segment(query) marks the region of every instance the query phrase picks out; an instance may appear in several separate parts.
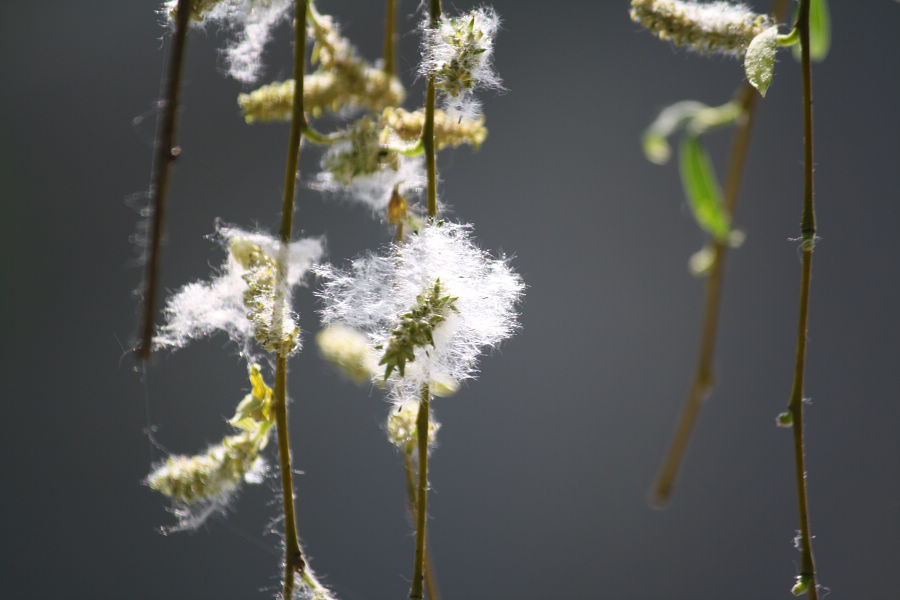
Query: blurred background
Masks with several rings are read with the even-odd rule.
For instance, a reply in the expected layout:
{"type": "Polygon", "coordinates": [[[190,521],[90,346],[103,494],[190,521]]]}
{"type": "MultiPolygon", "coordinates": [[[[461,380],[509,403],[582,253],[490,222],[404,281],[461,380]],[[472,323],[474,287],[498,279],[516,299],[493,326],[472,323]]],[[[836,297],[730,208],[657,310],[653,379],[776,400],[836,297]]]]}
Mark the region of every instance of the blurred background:
{"type": "MultiPolygon", "coordinates": [[[[628,19],[628,2],[493,0],[503,20],[495,61],[508,93],[482,95],[490,136],[479,153],[464,149],[440,153],[441,193],[454,218],[473,223],[480,246],[508,254],[527,283],[521,332],[481,362],[483,374],[454,397],[435,401],[441,441],[431,463],[430,537],[443,598],[788,598],[800,554],[791,546],[797,522],[791,432],[774,426],[791,388],[800,267],[797,245],[802,187],[800,77],[789,51],[780,53],[774,81],[759,110],[735,224],[748,236],[728,262],[716,368],[718,384],[702,413],[672,505],[665,511],[650,510],[647,497],[693,375],[704,286],[687,271],[687,259],[705,240],[686,207],[675,165],[653,166],[642,155],[639,135],[660,109],[680,99],[724,103],[742,81],[742,67],[734,59],[701,57],[660,42],[628,19]]],[[[3,278],[4,481],[0,578],[9,598],[272,598],[279,586],[280,541],[270,531],[281,505],[275,480],[244,488],[227,518],[214,518],[197,532],[162,536],[157,528],[172,521],[163,498],[140,484],[153,463],[163,457],[144,433],[152,425],[158,442],[174,453],[193,453],[218,440],[248,385],[243,363],[222,337],[155,358],[143,373],[128,354],[137,328],[138,250],[130,240],[139,222],[136,199],[148,185],[157,97],[168,45],[155,2],[4,3],[2,92],[3,278]]],[[[874,0],[864,3],[832,2],[833,44],[828,60],[814,68],[819,235],[814,265],[806,394],[810,508],[820,582],[838,598],[892,598],[900,532],[900,266],[897,117],[900,3],[874,0]]],[[[401,460],[382,432],[388,407],[381,392],[344,381],[316,353],[317,303],[308,288],[296,295],[307,348],[290,363],[291,418],[300,532],[315,567],[343,600],[407,597],[413,555],[401,460]]],[[[221,34],[212,29],[189,36],[179,143],[184,149],[173,175],[162,277],[168,291],[207,274],[224,256],[208,239],[216,220],[275,231],[279,220],[287,125],[244,125],[235,100],[242,87],[221,75],[221,34]]],[[[297,202],[296,235],[326,235],[330,260],[338,262],[390,241],[391,232],[364,209],[301,187],[297,202]]],[[[369,60],[381,54],[382,2],[319,0],[369,60]]],[[[412,83],[419,51],[414,0],[400,2],[400,73],[412,83]]],[[[290,77],[290,27],[284,23],[266,54],[266,81],[290,77]]],[[[722,174],[729,132],[708,137],[722,174]]],[[[301,160],[304,178],[315,172],[319,153],[309,150],[301,160]]],[[[422,80],[410,86],[407,108],[423,103],[422,80]]],[[[444,9],[468,10],[474,3],[459,0],[444,9]]]]}

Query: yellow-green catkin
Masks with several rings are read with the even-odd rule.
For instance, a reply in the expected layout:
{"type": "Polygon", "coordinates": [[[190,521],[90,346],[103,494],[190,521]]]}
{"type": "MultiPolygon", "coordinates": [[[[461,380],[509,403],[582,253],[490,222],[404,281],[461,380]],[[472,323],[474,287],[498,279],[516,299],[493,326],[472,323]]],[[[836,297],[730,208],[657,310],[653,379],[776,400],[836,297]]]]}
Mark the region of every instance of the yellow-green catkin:
{"type": "MultiPolygon", "coordinates": [[[[436,149],[443,149],[449,147],[457,147],[463,144],[469,144],[477,149],[485,141],[487,134],[483,115],[476,118],[454,116],[448,115],[445,111],[438,109],[435,113],[434,120],[436,149]]],[[[410,112],[401,108],[387,107],[381,113],[381,124],[403,142],[413,142],[421,138],[425,117],[424,110],[419,110],[410,112]]]]}
{"type": "Polygon", "coordinates": [[[644,26],[662,40],[669,41],[679,46],[686,46],[703,53],[720,53],[743,56],[752,39],[774,24],[768,16],[752,12],[745,5],[720,2],[705,3],[674,0],[632,0],[630,15],[632,20],[644,26]]]}
{"type": "MultiPolygon", "coordinates": [[[[299,335],[299,328],[295,326],[288,310],[283,310],[281,315],[276,315],[275,298],[275,290],[278,266],[276,260],[265,253],[260,246],[241,238],[234,238],[231,243],[230,251],[235,259],[247,272],[242,276],[248,286],[243,298],[244,304],[248,310],[247,317],[254,325],[255,337],[267,351],[287,355],[296,348],[299,335]]],[[[285,297],[290,297],[285,289],[285,297]]]]}
{"type": "Polygon", "coordinates": [[[229,491],[241,482],[259,457],[257,446],[248,431],[222,439],[222,443],[211,447],[205,453],[192,456],[179,455],[168,458],[166,462],[149,476],[147,482],[151,488],[177,501],[187,504],[192,504],[200,500],[211,499],[229,491]]]}
{"type": "MultiPolygon", "coordinates": [[[[304,108],[315,118],[327,111],[335,112],[346,106],[353,106],[371,110],[379,110],[387,106],[395,106],[401,104],[405,98],[405,90],[397,78],[387,75],[383,70],[367,66],[353,71],[352,77],[346,77],[339,73],[319,70],[304,77],[304,108]]],[[[291,117],[295,84],[291,79],[265,85],[251,92],[239,94],[238,101],[247,123],[274,121],[288,121],[291,117]]]]}
{"type": "MultiPolygon", "coordinates": [[[[386,425],[387,436],[391,443],[408,453],[412,453],[416,446],[417,434],[417,417],[420,403],[413,401],[405,401],[391,409],[386,425]]],[[[429,415],[428,436],[428,446],[435,444],[437,432],[440,427],[439,423],[435,422],[433,415],[429,415]]]]}
{"type": "MultiPolygon", "coordinates": [[[[305,110],[315,118],[327,111],[336,112],[346,107],[354,107],[377,111],[387,106],[397,106],[403,103],[406,90],[397,78],[381,69],[370,65],[360,58],[351,43],[341,35],[331,17],[317,12],[311,3],[307,30],[312,42],[311,62],[318,65],[317,70],[304,76],[303,102],[305,110]]],[[[296,84],[291,79],[266,85],[249,93],[239,95],[238,100],[247,122],[290,120],[296,84]]]]}
{"type": "Polygon", "coordinates": [[[249,375],[253,390],[239,404],[234,417],[228,422],[241,433],[225,437],[219,444],[210,447],[204,453],[192,456],[178,455],[170,457],[147,477],[147,483],[149,487],[179,502],[190,505],[203,500],[210,500],[226,495],[250,474],[260,459],[260,453],[268,441],[268,433],[274,423],[272,412],[272,389],[264,383],[258,364],[249,366],[249,375]]]}
{"type": "Polygon", "coordinates": [[[371,348],[365,335],[357,330],[341,325],[330,325],[319,332],[316,337],[317,344],[323,357],[335,366],[350,379],[357,383],[362,383],[371,379],[378,370],[377,363],[377,358],[371,348]]]}
{"type": "Polygon", "coordinates": [[[370,175],[384,168],[395,170],[399,167],[399,158],[396,152],[392,152],[387,149],[384,131],[378,123],[368,118],[362,118],[351,124],[348,130],[349,146],[341,151],[328,153],[323,160],[323,166],[339,184],[349,186],[355,177],[370,175]]]}

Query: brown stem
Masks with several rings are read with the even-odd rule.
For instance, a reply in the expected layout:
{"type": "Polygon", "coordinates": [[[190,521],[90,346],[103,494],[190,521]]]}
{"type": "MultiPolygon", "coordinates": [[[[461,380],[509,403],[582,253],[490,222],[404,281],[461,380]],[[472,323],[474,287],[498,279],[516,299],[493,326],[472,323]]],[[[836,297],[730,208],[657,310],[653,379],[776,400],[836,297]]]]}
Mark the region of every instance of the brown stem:
{"type": "MultiPolygon", "coordinates": [[[[407,506],[411,518],[415,521],[417,514],[416,483],[415,482],[415,470],[411,454],[404,449],[403,454],[404,467],[407,490],[407,506]]],[[[426,535],[425,547],[424,568],[425,589],[429,600],[440,600],[440,595],[437,588],[429,542],[426,535]]]]}
{"type": "MultiPolygon", "coordinates": [[[[665,508],[671,498],[679,471],[702,405],[710,393],[714,384],[713,367],[718,324],[728,245],[724,240],[714,240],[714,259],[712,269],[708,277],[706,286],[704,316],[701,333],[701,338],[695,373],[687,399],[678,420],[674,434],[659,474],[651,492],[650,504],[656,508],[665,508]]],[[[755,91],[746,81],[737,92],[737,101],[742,108],[744,115],[733,134],[729,164],[724,187],[724,208],[730,222],[734,215],[758,99],[755,91]]],[[[777,21],[782,18],[787,8],[787,0],[776,0],[772,13],[777,21]]]]}
{"type": "MultiPolygon", "coordinates": [[[[435,74],[430,74],[427,80],[425,111],[425,121],[423,129],[423,144],[426,162],[427,178],[427,206],[428,216],[433,219],[437,216],[436,189],[436,158],[434,138],[434,119],[436,99],[435,74]]],[[[440,25],[441,7],[441,0],[430,0],[430,28],[435,29],[440,25]]]]}
{"type": "Polygon", "coordinates": [[[798,508],[800,524],[800,542],[801,560],[799,580],[806,584],[810,600],[818,600],[809,519],[804,443],[803,412],[803,399],[812,261],[816,230],[816,220],[814,204],[812,90],[811,69],[809,47],[810,36],[809,25],[810,0],[801,0],[796,27],[800,32],[803,103],[803,117],[804,191],[801,224],[801,247],[802,253],[800,301],[794,374],[789,406],[789,411],[792,417],[798,508]]]}
{"type": "MultiPolygon", "coordinates": [[[[657,508],[664,508],[670,500],[689,440],[703,402],[711,391],[714,382],[713,365],[723,283],[728,247],[726,241],[716,240],[714,244],[714,262],[706,283],[705,306],[700,345],[695,374],[688,397],[678,421],[675,432],[661,470],[651,494],[651,504],[657,508]]],[[[739,92],[739,102],[743,109],[744,117],[737,127],[732,139],[731,153],[724,191],[724,207],[730,221],[734,213],[752,127],[755,117],[755,110],[757,102],[756,92],[746,83],[739,92]]]]}
{"type": "Polygon", "coordinates": [[[150,224],[148,257],[145,269],[144,301],[138,356],[145,361],[151,357],[161,256],[162,232],[165,219],[166,205],[170,167],[180,154],[180,149],[174,144],[187,34],[189,26],[190,0],[178,0],[175,17],[175,25],[164,96],[160,103],[162,112],[155,143],[152,179],[149,191],[152,215],[150,224]]]}
{"type": "MultiPolygon", "coordinates": [[[[293,471],[290,450],[286,396],[287,376],[287,358],[283,350],[279,350],[276,359],[274,401],[278,440],[279,461],[284,511],[285,535],[285,552],[283,600],[292,600],[295,574],[303,575],[306,565],[298,539],[294,500],[293,471]]],[[[291,126],[286,168],[280,237],[282,249],[286,248],[291,239],[299,155],[305,121],[302,93],[294,94],[291,126]]],[[[298,90],[303,89],[305,71],[306,37],[305,31],[307,2],[299,0],[296,3],[294,53],[294,79],[298,90]]],[[[276,297],[280,296],[288,266],[279,261],[276,280],[276,297]]],[[[276,315],[281,312],[276,306],[276,315]]],[[[282,250],[280,258],[286,255],[282,250]]]]}
{"type": "Polygon", "coordinates": [[[293,474],[290,450],[286,401],[286,378],[287,374],[286,357],[279,354],[276,359],[274,398],[273,408],[276,418],[280,473],[284,511],[285,537],[284,581],[283,598],[287,600],[293,599],[294,573],[302,574],[305,567],[305,562],[298,540],[294,500],[293,474]]]}
{"type": "Polygon", "coordinates": [[[417,428],[418,462],[416,533],[416,539],[414,572],[409,596],[411,600],[423,600],[423,587],[426,541],[428,469],[428,439],[430,400],[430,391],[428,385],[424,384],[422,388],[416,424],[417,428]]]}
{"type": "Polygon", "coordinates": [[[386,0],[386,15],[384,47],[383,53],[384,69],[385,73],[392,77],[396,75],[395,55],[396,39],[395,25],[396,17],[396,0],[386,0]]]}

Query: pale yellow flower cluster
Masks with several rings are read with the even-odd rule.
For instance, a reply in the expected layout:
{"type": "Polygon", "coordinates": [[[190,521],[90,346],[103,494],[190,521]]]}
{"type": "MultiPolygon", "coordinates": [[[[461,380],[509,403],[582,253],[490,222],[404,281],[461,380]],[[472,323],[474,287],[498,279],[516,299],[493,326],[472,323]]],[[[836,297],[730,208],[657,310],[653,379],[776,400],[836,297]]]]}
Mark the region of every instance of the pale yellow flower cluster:
{"type": "MultiPolygon", "coordinates": [[[[354,107],[377,111],[387,106],[401,105],[405,98],[405,90],[399,80],[382,69],[370,65],[360,58],[349,40],[342,36],[330,16],[319,14],[310,3],[308,25],[308,35],[313,41],[311,60],[318,68],[304,77],[303,101],[305,111],[315,118],[327,111],[335,112],[347,107],[354,107]]],[[[247,122],[287,120],[291,118],[295,87],[293,79],[269,84],[249,93],[239,95],[238,100],[247,122]]]]}
{"type": "MultiPolygon", "coordinates": [[[[483,114],[475,118],[450,115],[444,111],[437,109],[435,113],[434,121],[435,131],[435,143],[438,150],[450,147],[457,147],[463,144],[470,144],[476,149],[485,141],[487,134],[483,114]]],[[[425,119],[424,110],[419,110],[410,112],[400,108],[386,107],[381,114],[381,124],[403,142],[415,142],[421,137],[425,119]]]]}
{"type": "MultiPolygon", "coordinates": [[[[405,97],[405,90],[397,78],[390,76],[380,69],[363,65],[349,77],[330,71],[320,70],[305,76],[304,81],[304,108],[312,117],[318,117],[326,111],[337,111],[346,106],[352,106],[372,110],[379,110],[387,106],[401,105],[405,97]]],[[[273,121],[287,121],[291,118],[295,87],[295,81],[291,79],[265,85],[251,92],[239,94],[238,101],[247,123],[273,121]]]]}
{"type": "Polygon", "coordinates": [[[278,266],[276,260],[265,253],[260,246],[241,238],[234,238],[231,244],[230,251],[237,262],[247,271],[242,277],[248,286],[243,295],[244,305],[248,308],[247,318],[254,324],[255,338],[268,351],[287,356],[297,345],[299,331],[290,315],[288,290],[284,290],[282,294],[283,307],[276,307],[276,283],[278,266]]]}
{"type": "Polygon", "coordinates": [[[630,15],[632,20],[644,26],[662,40],[669,41],[679,46],[686,46],[705,53],[720,53],[743,56],[752,39],[774,24],[769,17],[752,12],[744,5],[721,1],[706,3],[676,0],[632,0],[630,15]]]}
{"type": "MultiPolygon", "coordinates": [[[[396,446],[411,453],[416,443],[417,433],[416,423],[419,407],[419,402],[407,401],[393,407],[388,416],[386,427],[389,441],[396,446]]],[[[428,434],[428,446],[434,445],[440,424],[434,421],[433,415],[429,415],[428,434]]]]}

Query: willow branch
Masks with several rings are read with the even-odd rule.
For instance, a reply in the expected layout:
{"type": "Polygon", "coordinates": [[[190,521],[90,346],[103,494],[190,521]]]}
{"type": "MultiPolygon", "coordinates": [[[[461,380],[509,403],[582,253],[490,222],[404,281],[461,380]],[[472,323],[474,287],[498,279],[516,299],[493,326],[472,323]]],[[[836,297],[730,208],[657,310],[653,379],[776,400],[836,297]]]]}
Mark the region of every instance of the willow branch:
{"type": "Polygon", "coordinates": [[[428,384],[423,384],[417,418],[418,470],[417,493],[416,538],[414,572],[409,596],[411,600],[422,600],[424,575],[427,510],[428,468],[428,438],[430,403],[430,392],[428,384]]]}
{"type": "MultiPolygon", "coordinates": [[[[436,169],[436,160],[434,134],[434,121],[436,98],[435,74],[433,73],[428,76],[427,82],[425,110],[425,120],[422,141],[425,153],[427,176],[427,206],[428,216],[433,219],[437,216],[436,169]]],[[[441,0],[430,0],[430,28],[435,29],[440,25],[441,7],[441,0]]]]}
{"type": "Polygon", "coordinates": [[[180,149],[174,143],[188,27],[190,12],[190,0],[178,0],[176,9],[173,39],[166,80],[164,97],[160,103],[162,112],[156,135],[151,183],[149,191],[151,210],[148,257],[145,272],[143,311],[138,352],[138,356],[145,361],[151,357],[161,257],[162,231],[165,220],[166,204],[170,167],[180,154],[180,149]]]}
{"type": "Polygon", "coordinates": [[[384,46],[383,54],[384,70],[387,75],[392,76],[396,75],[395,55],[396,39],[395,25],[396,17],[396,0],[386,0],[386,6],[384,46]]]}
{"type": "MultiPolygon", "coordinates": [[[[415,521],[417,514],[417,507],[415,470],[412,458],[410,453],[404,450],[403,455],[407,489],[408,510],[411,518],[415,521]]],[[[424,571],[425,589],[429,600],[440,600],[440,595],[437,587],[429,541],[426,535],[424,557],[424,571]]]]}
{"type": "Polygon", "coordinates": [[[807,342],[809,304],[811,280],[812,258],[815,243],[816,223],[813,183],[813,135],[811,70],[809,46],[810,39],[809,22],[810,0],[801,0],[798,16],[797,28],[800,34],[803,101],[803,123],[804,185],[803,208],[801,222],[801,244],[802,256],[800,301],[794,375],[788,410],[792,416],[798,508],[800,524],[800,541],[801,563],[797,591],[807,590],[810,600],[818,600],[809,521],[806,474],[803,417],[803,397],[807,342]]]}
{"type": "MultiPolygon", "coordinates": [[[[274,401],[277,430],[280,474],[284,509],[285,545],[283,600],[293,599],[295,573],[303,576],[306,565],[298,539],[294,500],[293,471],[291,458],[286,397],[287,377],[287,358],[285,352],[280,350],[276,358],[274,401]]],[[[285,179],[280,238],[282,250],[286,248],[291,239],[299,155],[305,121],[302,92],[294,95],[285,179]]],[[[306,2],[298,0],[296,4],[294,52],[294,79],[299,90],[303,89],[305,71],[306,37],[305,27],[307,6],[306,2]]],[[[287,266],[283,260],[285,252],[281,251],[278,265],[276,287],[276,300],[283,297],[284,280],[287,274],[287,266]]],[[[277,305],[273,314],[283,314],[277,305]]]]}
{"type": "MultiPolygon", "coordinates": [[[[689,441],[703,403],[710,393],[714,384],[713,367],[726,259],[728,251],[727,240],[717,240],[713,242],[714,261],[706,283],[704,317],[695,373],[686,402],[679,417],[673,437],[659,474],[651,492],[651,505],[657,508],[664,508],[670,501],[689,441]]],[[[730,156],[724,189],[724,211],[731,222],[735,211],[757,104],[758,96],[750,84],[745,82],[737,92],[737,102],[742,108],[744,117],[738,124],[732,138],[730,156]]],[[[787,0],[778,0],[772,8],[777,21],[782,18],[787,8],[787,0]]]]}

